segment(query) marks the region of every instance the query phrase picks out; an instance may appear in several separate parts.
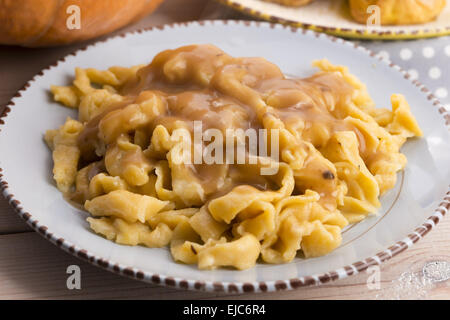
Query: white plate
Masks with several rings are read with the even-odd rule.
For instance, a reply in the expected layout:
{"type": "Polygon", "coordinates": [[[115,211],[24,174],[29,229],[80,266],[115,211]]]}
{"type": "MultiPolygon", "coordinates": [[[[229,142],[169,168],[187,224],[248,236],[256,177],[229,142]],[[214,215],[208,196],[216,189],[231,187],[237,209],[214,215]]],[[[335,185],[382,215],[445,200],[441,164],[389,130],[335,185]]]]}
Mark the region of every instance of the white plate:
{"type": "Polygon", "coordinates": [[[265,1],[261,0],[218,0],[221,2],[244,13],[269,21],[287,24],[297,27],[306,28],[335,35],[353,38],[370,39],[407,39],[433,37],[446,35],[450,34],[450,2],[448,2],[446,7],[436,20],[424,24],[391,26],[368,27],[364,24],[357,23],[350,15],[347,0],[317,0],[305,6],[299,7],[291,7],[265,1]]]}
{"type": "Polygon", "coordinates": [[[12,100],[1,120],[0,147],[1,186],[4,194],[22,217],[35,229],[66,251],[111,271],[146,281],[184,288],[235,292],[285,289],[337,279],[365,270],[369,265],[379,263],[404,250],[426,233],[442,218],[450,206],[448,188],[450,180],[450,144],[449,133],[444,117],[449,122],[450,117],[430,93],[418,81],[411,82],[400,68],[372,56],[367,50],[345,41],[309,31],[297,30],[267,23],[234,21],[210,21],[168,26],[128,34],[95,44],[68,56],[33,78],[12,100]],[[411,104],[412,110],[425,134],[423,139],[409,141],[402,150],[408,156],[408,164],[404,172],[400,174],[396,187],[381,198],[382,208],[379,215],[371,217],[345,231],[342,246],[327,256],[305,260],[297,258],[291,263],[280,265],[259,264],[250,270],[242,271],[227,270],[201,271],[195,266],[174,263],[167,248],[153,249],[118,245],[91,232],[85,220],[87,215],[68,204],[53,184],[51,172],[52,164],[51,155],[43,140],[45,130],[60,126],[68,115],[74,116],[73,112],[52,101],[49,94],[50,84],[69,84],[76,66],[105,69],[113,65],[128,66],[150,62],[155,54],[163,50],[193,43],[213,43],[233,56],[262,56],[275,63],[287,74],[305,76],[314,73],[311,60],[327,57],[333,63],[345,65],[368,85],[369,90],[378,106],[388,107],[391,93],[403,93],[411,104]]]}

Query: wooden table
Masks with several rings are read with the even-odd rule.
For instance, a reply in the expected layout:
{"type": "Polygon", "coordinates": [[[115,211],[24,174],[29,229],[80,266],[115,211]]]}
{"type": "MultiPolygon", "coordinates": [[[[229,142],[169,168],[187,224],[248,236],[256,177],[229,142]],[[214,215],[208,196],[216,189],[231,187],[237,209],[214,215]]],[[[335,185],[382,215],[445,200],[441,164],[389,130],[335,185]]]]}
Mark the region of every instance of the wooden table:
{"type": "MultiPolygon", "coordinates": [[[[366,283],[370,274],[364,273],[339,281],[317,287],[309,287],[293,291],[259,294],[241,295],[183,291],[152,285],[129,279],[107,272],[75,258],[59,249],[30,229],[15,213],[4,199],[0,196],[0,299],[55,299],[80,298],[185,299],[376,299],[416,298],[450,299],[450,280],[418,290],[409,288],[404,278],[412,273],[418,275],[426,262],[438,260],[450,261],[450,219],[446,218],[431,232],[410,249],[397,256],[381,266],[381,284],[380,289],[369,290],[366,283]],[[81,269],[81,290],[68,290],[66,286],[67,275],[66,268],[73,264],[79,265],[81,269]]],[[[18,89],[35,74],[54,61],[85,44],[79,44],[66,47],[38,49],[27,49],[16,47],[0,47],[0,112],[18,89]]],[[[124,30],[131,30],[143,27],[171,22],[204,19],[227,18],[246,18],[229,9],[209,0],[167,0],[154,14],[124,30]]],[[[4,156],[1,150],[0,155],[4,156]]]]}

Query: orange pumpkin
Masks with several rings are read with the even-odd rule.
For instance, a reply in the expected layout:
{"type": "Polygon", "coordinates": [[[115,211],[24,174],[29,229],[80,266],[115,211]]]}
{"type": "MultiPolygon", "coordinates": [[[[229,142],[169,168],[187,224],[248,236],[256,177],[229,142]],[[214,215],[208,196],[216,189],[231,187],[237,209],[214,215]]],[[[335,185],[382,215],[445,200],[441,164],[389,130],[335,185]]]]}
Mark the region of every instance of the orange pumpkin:
{"type": "Polygon", "coordinates": [[[152,12],[164,0],[0,0],[0,44],[19,45],[33,47],[66,44],[89,39],[106,34],[137,20],[152,12]],[[81,24],[76,24],[78,20],[81,24]]]}

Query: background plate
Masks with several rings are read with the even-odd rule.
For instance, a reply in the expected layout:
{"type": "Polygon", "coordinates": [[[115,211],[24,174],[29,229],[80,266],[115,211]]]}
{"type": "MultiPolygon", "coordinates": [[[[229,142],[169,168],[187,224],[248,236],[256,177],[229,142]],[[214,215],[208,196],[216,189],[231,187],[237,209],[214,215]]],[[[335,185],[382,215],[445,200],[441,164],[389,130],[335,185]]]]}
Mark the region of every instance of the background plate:
{"type": "Polygon", "coordinates": [[[334,35],[351,38],[368,39],[409,39],[441,36],[450,34],[450,2],[447,1],[447,6],[436,21],[423,24],[407,26],[393,26],[367,27],[354,21],[349,12],[347,0],[318,0],[306,6],[297,8],[284,6],[260,0],[217,0],[244,13],[266,20],[314,30],[334,35]]]}
{"type": "Polygon", "coordinates": [[[443,218],[450,205],[448,187],[450,179],[450,148],[448,126],[450,116],[434,97],[419,82],[408,80],[409,76],[398,67],[378,58],[365,49],[343,40],[305,30],[264,23],[244,21],[208,21],[171,25],[130,33],[97,43],[68,56],[37,75],[13,98],[0,119],[0,186],[4,194],[20,215],[36,230],[62,249],[105,269],[141,280],[183,288],[237,292],[287,289],[330,281],[363,271],[370,265],[380,263],[401,252],[418,240],[443,218]],[[153,249],[118,245],[92,233],[85,220],[87,215],[68,204],[54,185],[51,175],[51,155],[42,138],[46,129],[59,127],[68,115],[74,116],[74,112],[51,101],[49,90],[50,84],[70,84],[76,66],[105,69],[113,65],[129,66],[149,62],[160,51],[194,43],[212,43],[234,56],[262,56],[278,65],[285,73],[302,77],[314,73],[310,61],[320,58],[327,58],[333,63],[345,65],[365,83],[378,106],[389,107],[391,93],[403,93],[410,102],[412,110],[425,134],[423,139],[409,141],[403,149],[409,161],[395,188],[381,198],[382,206],[379,213],[346,230],[342,246],[327,256],[305,260],[298,258],[289,264],[279,265],[258,264],[255,268],[244,271],[221,269],[213,271],[200,271],[194,266],[179,264],[173,261],[167,248],[153,249]]]}

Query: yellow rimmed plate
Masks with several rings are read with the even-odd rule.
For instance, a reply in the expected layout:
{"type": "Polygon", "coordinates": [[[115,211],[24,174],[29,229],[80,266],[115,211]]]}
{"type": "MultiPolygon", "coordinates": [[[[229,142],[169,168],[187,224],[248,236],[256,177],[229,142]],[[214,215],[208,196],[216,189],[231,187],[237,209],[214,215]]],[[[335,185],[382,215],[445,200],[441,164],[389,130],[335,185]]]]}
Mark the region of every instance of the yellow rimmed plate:
{"type": "Polygon", "coordinates": [[[415,39],[450,35],[450,2],[448,2],[446,7],[437,20],[425,24],[405,26],[368,26],[355,22],[350,15],[348,7],[347,0],[318,0],[306,6],[297,8],[284,6],[260,0],[217,0],[243,13],[268,21],[286,24],[296,27],[311,29],[316,31],[349,38],[362,39],[396,40],[405,39],[415,39]]]}

